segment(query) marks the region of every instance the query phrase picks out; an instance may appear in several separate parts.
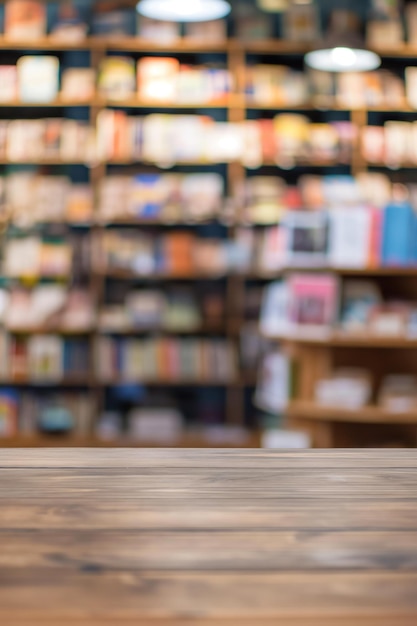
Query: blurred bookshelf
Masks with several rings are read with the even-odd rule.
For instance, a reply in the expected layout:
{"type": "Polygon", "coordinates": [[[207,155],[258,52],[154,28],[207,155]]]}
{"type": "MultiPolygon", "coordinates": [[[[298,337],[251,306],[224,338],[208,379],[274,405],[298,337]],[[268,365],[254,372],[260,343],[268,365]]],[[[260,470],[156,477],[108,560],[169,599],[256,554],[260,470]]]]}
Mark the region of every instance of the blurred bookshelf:
{"type": "MultiPolygon", "coordinates": [[[[388,215],[387,205],[417,197],[413,176],[417,163],[417,69],[417,42],[370,46],[383,57],[383,69],[364,76],[318,77],[302,67],[303,54],[314,48],[314,42],[271,38],[265,30],[258,41],[240,38],[238,21],[210,40],[184,34],[159,42],[139,34],[92,34],[73,41],[51,33],[32,39],[1,35],[0,98],[0,137],[2,256],[1,398],[0,446],[144,446],[161,444],[148,422],[176,431],[162,441],[166,446],[260,446],[263,414],[309,434],[313,445],[351,444],[355,437],[342,433],[333,438],[333,423],[416,424],[417,405],[391,411],[375,401],[385,375],[412,375],[417,339],[410,330],[417,272],[417,241],[407,257],[376,253],[373,239],[384,227],[373,214],[388,215]],[[317,278],[325,303],[335,313],[312,329],[304,322],[280,329],[264,323],[268,288],[291,281],[291,276],[317,278]],[[387,300],[401,301],[401,310],[389,310],[374,332],[364,324],[357,332],[343,330],[339,300],[346,284],[353,280],[373,281],[383,294],[373,307],[381,309],[387,300]],[[352,410],[318,403],[315,386],[335,371],[363,366],[374,375],[367,403],[352,410]],[[334,205],[348,203],[358,216],[350,236],[363,242],[351,257],[347,242],[343,258],[333,258],[330,239],[345,226],[336,222],[334,205]],[[276,353],[282,359],[276,384],[293,397],[268,404],[263,361],[276,353]],[[315,223],[291,224],[291,213],[325,214],[325,242],[309,248],[321,226],[315,223]],[[283,249],[280,232],[291,239],[303,229],[308,251],[283,249]],[[186,433],[203,426],[225,428],[213,437],[186,433]],[[129,420],[136,423],[139,434],[128,436],[129,420]],[[36,72],[48,74],[50,81],[36,81],[36,72]],[[320,287],[321,276],[336,281],[320,287]],[[215,389],[211,399],[198,393],[215,389]],[[367,230],[367,242],[357,234],[367,230]],[[202,413],[202,425],[192,420],[202,413]]],[[[415,228],[413,218],[404,209],[403,228],[415,228]]],[[[319,298],[313,286],[309,298],[319,298]]]]}

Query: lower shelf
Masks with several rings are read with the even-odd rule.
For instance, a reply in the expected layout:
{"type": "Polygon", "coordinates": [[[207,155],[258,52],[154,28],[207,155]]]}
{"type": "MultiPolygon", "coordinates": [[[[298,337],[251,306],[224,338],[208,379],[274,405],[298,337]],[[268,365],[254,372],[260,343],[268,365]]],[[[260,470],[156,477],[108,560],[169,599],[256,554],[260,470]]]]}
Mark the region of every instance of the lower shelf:
{"type": "Polygon", "coordinates": [[[318,421],[335,422],[377,423],[384,424],[417,424],[417,412],[397,412],[389,411],[377,406],[366,406],[356,410],[347,409],[339,407],[330,407],[318,405],[312,402],[295,401],[290,404],[287,410],[287,417],[294,418],[318,421]]]}
{"type": "Polygon", "coordinates": [[[259,448],[261,445],[261,439],[259,434],[255,433],[249,435],[248,439],[243,443],[222,443],[212,442],[201,436],[195,435],[185,435],[178,441],[174,443],[160,444],[153,442],[144,442],[130,441],[126,439],[111,441],[105,441],[95,438],[79,438],[71,436],[62,436],[58,437],[48,436],[22,436],[0,439],[0,448],[232,448],[259,448]]]}

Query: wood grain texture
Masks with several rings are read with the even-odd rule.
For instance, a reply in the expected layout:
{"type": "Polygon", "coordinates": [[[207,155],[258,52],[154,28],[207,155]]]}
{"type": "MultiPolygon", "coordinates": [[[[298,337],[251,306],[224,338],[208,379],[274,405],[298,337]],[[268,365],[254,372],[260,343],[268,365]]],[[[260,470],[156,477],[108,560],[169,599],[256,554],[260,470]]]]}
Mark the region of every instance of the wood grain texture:
{"type": "Polygon", "coordinates": [[[271,626],[275,624],[293,626],[398,626],[417,625],[417,451],[315,451],[309,452],[165,450],[0,450],[0,625],[14,626],[271,626]]]}

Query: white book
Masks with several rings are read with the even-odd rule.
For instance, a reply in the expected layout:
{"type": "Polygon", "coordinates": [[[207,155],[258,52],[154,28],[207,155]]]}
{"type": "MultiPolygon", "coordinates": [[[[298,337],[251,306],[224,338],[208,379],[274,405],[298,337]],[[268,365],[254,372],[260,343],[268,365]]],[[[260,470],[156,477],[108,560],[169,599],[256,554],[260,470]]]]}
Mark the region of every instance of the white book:
{"type": "Polygon", "coordinates": [[[290,373],[291,369],[288,357],[280,352],[274,352],[266,356],[262,364],[254,400],[256,406],[269,413],[274,414],[279,414],[285,411],[288,404],[290,384],[290,373]]]}
{"type": "Polygon", "coordinates": [[[35,336],[30,338],[28,342],[28,347],[29,367],[30,377],[36,380],[49,381],[53,381],[60,380],[63,376],[63,356],[64,346],[63,341],[60,337],[51,335],[35,336]]]}
{"type": "Polygon", "coordinates": [[[271,284],[265,288],[261,310],[260,327],[261,333],[267,336],[281,336],[286,334],[290,330],[289,315],[289,310],[290,302],[289,291],[287,283],[283,281],[279,281],[271,284]]]}
{"type": "Polygon", "coordinates": [[[417,109],[417,67],[408,67],[405,69],[406,89],[406,95],[408,103],[412,108],[417,109]]]}
{"type": "Polygon", "coordinates": [[[367,266],[370,254],[371,233],[372,223],[372,211],[367,207],[359,206],[357,207],[339,208],[330,212],[329,216],[330,222],[329,245],[329,262],[332,267],[363,268],[367,266]]]}
{"type": "Polygon", "coordinates": [[[48,103],[53,101],[57,98],[59,90],[59,58],[51,56],[25,56],[20,58],[17,64],[18,80],[18,94],[21,102],[36,103],[48,103]]]}

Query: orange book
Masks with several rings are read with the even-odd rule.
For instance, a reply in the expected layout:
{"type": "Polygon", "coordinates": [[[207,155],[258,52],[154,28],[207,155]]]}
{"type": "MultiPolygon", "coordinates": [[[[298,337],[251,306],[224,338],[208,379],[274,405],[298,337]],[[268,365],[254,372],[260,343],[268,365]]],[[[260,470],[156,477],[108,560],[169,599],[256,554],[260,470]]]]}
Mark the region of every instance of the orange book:
{"type": "Polygon", "coordinates": [[[176,232],[165,236],[165,256],[167,271],[170,273],[178,275],[190,275],[193,271],[193,249],[195,242],[193,234],[185,232],[176,232]]]}
{"type": "Polygon", "coordinates": [[[130,136],[129,129],[130,131],[129,119],[124,111],[114,111],[113,125],[113,154],[115,160],[127,160],[131,158],[132,154],[131,153],[130,136]]]}
{"type": "Polygon", "coordinates": [[[156,58],[146,57],[139,60],[137,72],[138,86],[138,93],[140,98],[151,101],[170,102],[175,102],[177,98],[177,86],[180,67],[179,61],[174,58],[156,58]]]}
{"type": "Polygon", "coordinates": [[[264,163],[270,162],[275,163],[277,156],[277,144],[276,137],[274,129],[274,120],[263,119],[259,120],[261,135],[262,155],[264,163]]]}

